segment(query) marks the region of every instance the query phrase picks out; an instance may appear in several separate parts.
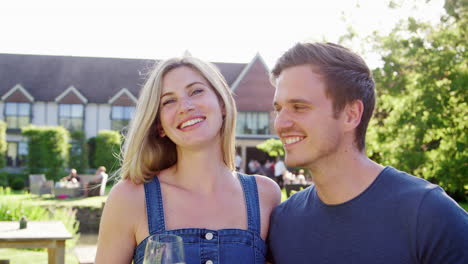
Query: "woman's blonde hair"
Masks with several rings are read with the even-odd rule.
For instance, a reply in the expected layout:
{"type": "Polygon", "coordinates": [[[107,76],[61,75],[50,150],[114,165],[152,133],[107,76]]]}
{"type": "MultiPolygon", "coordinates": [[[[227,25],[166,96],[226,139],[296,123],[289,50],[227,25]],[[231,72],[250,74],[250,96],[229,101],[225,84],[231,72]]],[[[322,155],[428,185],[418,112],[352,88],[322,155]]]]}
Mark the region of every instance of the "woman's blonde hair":
{"type": "Polygon", "coordinates": [[[159,110],[162,87],[162,81],[165,75],[172,70],[181,67],[188,67],[200,73],[208,82],[220,101],[220,106],[225,108],[225,114],[220,132],[222,147],[223,158],[224,162],[228,168],[234,170],[235,142],[235,128],[237,112],[232,93],[227,84],[224,78],[215,66],[209,63],[193,57],[182,57],[180,58],[173,58],[159,63],[151,73],[140,93],[134,117],[130,124],[129,128],[122,151],[122,157],[120,173],[122,179],[129,179],[136,184],[148,181],[160,171],[170,167],[177,162],[176,145],[166,136],[161,138],[158,133],[158,126],[160,125],[159,114],[159,110]]]}

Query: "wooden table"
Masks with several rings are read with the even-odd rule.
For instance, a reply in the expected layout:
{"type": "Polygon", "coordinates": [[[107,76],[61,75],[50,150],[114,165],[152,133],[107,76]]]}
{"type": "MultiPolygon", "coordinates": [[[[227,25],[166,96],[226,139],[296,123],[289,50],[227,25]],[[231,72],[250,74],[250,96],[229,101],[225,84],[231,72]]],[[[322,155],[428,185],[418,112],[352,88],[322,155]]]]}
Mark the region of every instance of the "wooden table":
{"type": "Polygon", "coordinates": [[[28,221],[26,229],[19,229],[19,221],[9,222],[0,221],[0,248],[48,248],[48,264],[65,264],[65,241],[72,238],[71,234],[66,229],[61,221],[28,221]]]}

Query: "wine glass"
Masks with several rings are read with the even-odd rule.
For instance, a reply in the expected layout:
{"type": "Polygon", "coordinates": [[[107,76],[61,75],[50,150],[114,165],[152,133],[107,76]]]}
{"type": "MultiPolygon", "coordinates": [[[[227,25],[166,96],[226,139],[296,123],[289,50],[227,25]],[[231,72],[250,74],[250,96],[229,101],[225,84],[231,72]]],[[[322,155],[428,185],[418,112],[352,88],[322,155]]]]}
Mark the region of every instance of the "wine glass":
{"type": "Polygon", "coordinates": [[[150,236],[147,240],[143,264],[185,264],[184,249],[183,241],[181,237],[176,235],[168,234],[158,234],[150,236]]]}

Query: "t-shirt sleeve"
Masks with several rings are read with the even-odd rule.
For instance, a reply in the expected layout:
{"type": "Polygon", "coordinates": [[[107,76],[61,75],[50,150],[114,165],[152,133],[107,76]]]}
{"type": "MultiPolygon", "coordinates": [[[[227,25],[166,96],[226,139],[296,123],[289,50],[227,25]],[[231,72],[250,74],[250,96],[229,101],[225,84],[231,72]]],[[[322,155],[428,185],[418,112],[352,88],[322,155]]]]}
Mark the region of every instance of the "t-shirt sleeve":
{"type": "Polygon", "coordinates": [[[468,213],[463,209],[439,187],[428,192],[425,196],[420,205],[416,228],[417,246],[417,257],[421,263],[436,264],[448,263],[455,264],[464,264],[468,263],[468,213]]]}

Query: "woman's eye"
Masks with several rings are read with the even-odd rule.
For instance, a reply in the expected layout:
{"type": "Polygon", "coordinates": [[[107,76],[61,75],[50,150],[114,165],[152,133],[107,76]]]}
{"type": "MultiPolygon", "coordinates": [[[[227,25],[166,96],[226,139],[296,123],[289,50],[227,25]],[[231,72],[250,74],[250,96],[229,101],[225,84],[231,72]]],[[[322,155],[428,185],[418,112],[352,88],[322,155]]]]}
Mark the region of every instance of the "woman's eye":
{"type": "Polygon", "coordinates": [[[191,95],[195,95],[203,92],[203,89],[195,89],[191,94],[191,95]]]}
{"type": "Polygon", "coordinates": [[[170,99],[165,101],[161,104],[164,106],[168,104],[172,103],[175,101],[172,99],[170,99]]]}

